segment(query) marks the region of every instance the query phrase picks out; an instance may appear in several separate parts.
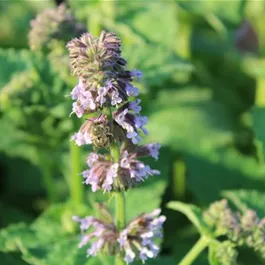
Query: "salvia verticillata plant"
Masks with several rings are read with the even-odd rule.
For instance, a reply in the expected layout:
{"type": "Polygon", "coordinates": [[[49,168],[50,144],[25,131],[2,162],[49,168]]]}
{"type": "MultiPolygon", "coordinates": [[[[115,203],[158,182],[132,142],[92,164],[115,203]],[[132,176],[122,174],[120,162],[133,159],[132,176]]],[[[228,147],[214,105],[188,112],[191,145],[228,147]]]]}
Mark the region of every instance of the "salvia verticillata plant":
{"type": "Polygon", "coordinates": [[[160,215],[160,209],[156,209],[151,213],[144,213],[127,223],[125,219],[126,206],[125,201],[125,191],[141,183],[150,176],[159,174],[159,171],[152,169],[141,161],[141,157],[150,156],[158,160],[159,144],[138,145],[143,135],[148,133],[146,129],[147,117],[140,115],[141,109],[141,99],[135,99],[139,93],[138,88],[134,87],[132,83],[134,79],[141,77],[141,73],[136,70],[130,71],[126,69],[127,62],[121,56],[121,40],[113,33],[107,33],[103,31],[98,38],[86,33],[79,38],[74,39],[67,44],[70,56],[70,64],[72,72],[78,79],[78,84],[72,89],[71,96],[74,101],[72,111],[79,118],[89,115],[78,132],[73,135],[72,139],[79,146],[88,144],[93,146],[94,152],[90,153],[87,159],[88,169],[82,172],[84,183],[91,186],[92,191],[114,192],[116,197],[116,219],[98,219],[91,216],[84,218],[74,217],[75,221],[79,222],[82,233],[82,239],[79,247],[90,245],[87,251],[88,255],[94,256],[101,251],[106,251],[110,254],[117,255],[117,264],[130,263],[138,258],[144,261],[148,258],[153,258],[157,256],[159,248],[155,241],[162,236],[162,225],[166,218],[160,215]]]}

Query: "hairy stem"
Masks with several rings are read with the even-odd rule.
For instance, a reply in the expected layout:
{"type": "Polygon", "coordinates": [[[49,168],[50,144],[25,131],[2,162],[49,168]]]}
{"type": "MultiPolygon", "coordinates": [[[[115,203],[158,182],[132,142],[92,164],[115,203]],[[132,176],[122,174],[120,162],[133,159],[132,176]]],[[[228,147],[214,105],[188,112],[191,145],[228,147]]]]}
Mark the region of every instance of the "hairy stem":
{"type": "Polygon", "coordinates": [[[202,236],[201,237],[190,250],[182,260],[177,264],[180,265],[188,265],[192,264],[195,260],[208,245],[209,244],[209,240],[206,237],[202,236]]]}
{"type": "Polygon", "coordinates": [[[70,182],[70,188],[71,198],[74,203],[75,204],[79,204],[83,202],[84,190],[82,180],[82,178],[80,174],[81,170],[80,160],[81,151],[79,147],[73,142],[75,141],[70,141],[70,160],[71,172],[70,179],[69,184],[70,182]]]}

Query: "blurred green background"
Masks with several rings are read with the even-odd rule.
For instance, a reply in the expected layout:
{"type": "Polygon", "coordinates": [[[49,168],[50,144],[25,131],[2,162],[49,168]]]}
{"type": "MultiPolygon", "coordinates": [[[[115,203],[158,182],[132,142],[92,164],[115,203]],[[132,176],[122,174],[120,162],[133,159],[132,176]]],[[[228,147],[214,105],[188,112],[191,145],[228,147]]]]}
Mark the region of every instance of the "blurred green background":
{"type": "MultiPolygon", "coordinates": [[[[265,121],[265,1],[236,0],[232,1],[84,1],[68,0],[67,4],[74,17],[92,34],[98,35],[102,29],[115,32],[122,40],[122,51],[130,69],[140,69],[143,73],[143,80],[136,85],[140,88],[144,114],[149,117],[149,135],[145,141],[159,142],[162,146],[160,159],[150,164],[161,171],[161,175],[128,192],[127,214],[129,219],[144,211],[148,211],[161,206],[168,219],[165,226],[165,235],[160,259],[146,264],[176,264],[198,238],[197,232],[182,215],[166,209],[165,204],[172,200],[179,200],[205,207],[222,196],[224,190],[247,190],[265,196],[265,167],[264,163],[265,121]]],[[[30,30],[30,21],[47,8],[56,7],[55,1],[11,0],[0,1],[0,227],[4,228],[0,234],[1,265],[32,264],[36,265],[81,264],[91,265],[108,264],[109,260],[86,259],[83,251],[77,249],[78,240],[77,229],[71,221],[72,214],[90,215],[95,201],[111,201],[111,196],[92,193],[89,187],[80,186],[81,180],[77,173],[85,169],[85,158],[90,151],[74,147],[68,140],[81,123],[77,118],[69,115],[71,111],[71,99],[67,96],[77,81],[68,70],[66,42],[75,36],[69,31],[69,39],[59,40],[54,36],[45,43],[45,50],[32,52],[29,48],[28,34],[30,30]]],[[[243,265],[262,265],[250,255],[250,260],[245,257],[239,262],[243,265]]],[[[194,265],[208,265],[206,252],[204,253],[194,265]]]]}

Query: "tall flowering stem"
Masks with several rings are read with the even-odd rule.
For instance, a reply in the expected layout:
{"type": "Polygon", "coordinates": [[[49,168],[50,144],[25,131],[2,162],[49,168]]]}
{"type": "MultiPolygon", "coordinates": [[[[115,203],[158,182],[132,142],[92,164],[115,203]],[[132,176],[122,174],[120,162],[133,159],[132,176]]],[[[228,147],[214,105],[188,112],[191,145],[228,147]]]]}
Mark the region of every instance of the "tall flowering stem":
{"type": "Polygon", "coordinates": [[[79,130],[73,135],[72,140],[79,146],[88,144],[93,146],[94,151],[90,153],[87,159],[88,169],[81,173],[86,185],[90,185],[93,192],[100,190],[106,193],[114,192],[116,199],[116,210],[115,219],[105,208],[103,212],[104,216],[103,220],[91,216],[84,218],[74,217],[75,221],[79,222],[82,234],[80,247],[91,244],[87,251],[87,256],[94,256],[103,251],[116,256],[116,265],[128,264],[138,258],[144,261],[149,258],[153,258],[158,255],[159,249],[155,242],[156,238],[162,237],[162,226],[166,217],[160,216],[160,208],[148,214],[144,213],[127,223],[125,218],[126,212],[125,192],[146,180],[149,176],[158,175],[159,171],[152,169],[141,161],[141,157],[150,156],[158,160],[158,151],[160,146],[156,144],[139,145],[143,135],[148,133],[144,126],[147,122],[147,117],[140,115],[141,109],[141,99],[135,99],[139,93],[138,89],[131,83],[136,79],[141,77],[141,73],[136,70],[130,71],[126,69],[127,62],[121,56],[121,40],[113,33],[102,32],[97,39],[87,32],[80,37],[70,41],[67,46],[70,56],[70,64],[73,75],[77,76],[79,81],[72,91],[71,96],[74,101],[72,111],[79,119],[90,113],[90,118],[86,120],[79,130]]]}

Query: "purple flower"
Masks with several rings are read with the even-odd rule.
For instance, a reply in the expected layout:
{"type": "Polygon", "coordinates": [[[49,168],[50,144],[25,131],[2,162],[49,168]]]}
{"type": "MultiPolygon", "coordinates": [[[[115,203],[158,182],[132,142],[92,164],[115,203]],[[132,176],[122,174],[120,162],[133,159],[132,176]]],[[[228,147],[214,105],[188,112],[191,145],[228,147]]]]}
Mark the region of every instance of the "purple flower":
{"type": "Polygon", "coordinates": [[[143,75],[141,71],[137,70],[132,70],[131,73],[132,76],[137,78],[140,79],[141,79],[143,75]]]}
{"type": "Polygon", "coordinates": [[[82,174],[85,179],[85,184],[90,185],[93,192],[101,189],[105,191],[118,190],[126,190],[130,187],[134,187],[137,183],[146,179],[150,176],[157,175],[161,172],[151,169],[149,166],[138,160],[135,158],[142,156],[143,152],[139,153],[130,153],[126,150],[122,150],[122,154],[120,159],[118,163],[116,163],[111,160],[103,155],[98,154],[91,152],[87,159],[87,163],[90,169],[84,171],[82,174]],[[117,181],[114,180],[117,179],[117,181]]]}
{"type": "Polygon", "coordinates": [[[120,107],[113,115],[114,119],[121,127],[127,131],[126,135],[129,140],[130,138],[133,144],[138,144],[141,140],[141,138],[139,134],[141,129],[145,134],[148,134],[148,132],[144,127],[149,119],[145,116],[140,116],[139,113],[141,109],[140,105],[139,107],[140,100],[138,100],[134,102],[127,103],[120,107]]]}
{"type": "MultiPolygon", "coordinates": [[[[124,259],[127,264],[131,263],[137,258],[141,259],[143,262],[149,258],[155,258],[159,252],[159,248],[154,241],[158,238],[162,238],[162,226],[166,219],[164,215],[160,216],[161,209],[157,209],[149,214],[142,214],[133,220],[123,229],[119,232],[114,224],[112,217],[109,221],[98,219],[91,216],[82,219],[76,216],[72,219],[80,224],[81,236],[81,241],[79,245],[80,248],[89,245],[87,252],[88,256],[95,256],[103,249],[108,251],[112,255],[117,254],[119,255],[124,253],[124,259]]],[[[108,218],[110,215],[106,209],[108,218]]]]}
{"type": "Polygon", "coordinates": [[[139,182],[144,180],[153,175],[159,175],[160,173],[159,171],[151,169],[151,168],[140,161],[136,159],[136,157],[135,153],[133,153],[129,154],[128,151],[125,150],[122,154],[120,161],[120,167],[119,174],[124,178],[123,183],[124,183],[128,182],[129,186],[134,186],[136,182],[139,182]]]}
{"type": "Polygon", "coordinates": [[[136,87],[135,87],[128,83],[129,84],[126,84],[125,90],[127,95],[130,96],[138,96],[139,94],[139,89],[136,87]]]}
{"type": "Polygon", "coordinates": [[[137,88],[133,87],[132,82],[134,77],[140,77],[140,72],[136,70],[130,71],[125,70],[126,62],[121,56],[120,45],[120,39],[113,33],[102,32],[99,38],[95,38],[91,35],[87,33],[82,35],[79,39],[74,39],[67,44],[70,55],[70,64],[73,74],[79,78],[79,82],[77,86],[75,86],[71,94],[72,95],[72,99],[76,101],[73,107],[73,111],[79,117],[86,113],[94,112],[104,107],[117,106],[127,101],[129,96],[135,96],[139,93],[137,88]]]}
{"type": "Polygon", "coordinates": [[[118,241],[120,246],[120,250],[125,252],[125,256],[124,259],[127,264],[133,262],[136,257],[139,257],[143,262],[149,258],[155,258],[159,252],[159,248],[154,242],[156,238],[162,238],[162,226],[166,219],[165,216],[159,216],[160,212],[160,209],[155,209],[152,213],[148,214],[143,214],[139,216],[128,224],[124,230],[119,233],[118,241]]]}
{"type": "Polygon", "coordinates": [[[142,108],[139,105],[141,101],[140,99],[136,99],[138,100],[129,103],[129,109],[131,109],[135,114],[139,114],[142,108]]]}
{"type": "Polygon", "coordinates": [[[94,217],[90,216],[83,219],[74,215],[73,220],[80,223],[81,237],[81,241],[79,245],[79,249],[89,244],[91,246],[87,250],[87,256],[96,256],[101,250],[106,249],[111,253],[109,254],[114,254],[115,250],[115,247],[117,239],[117,231],[115,226],[112,221],[110,224],[94,217]],[[86,231],[91,230],[90,233],[86,231]]]}
{"type": "Polygon", "coordinates": [[[80,146],[86,144],[90,144],[92,143],[90,135],[89,136],[88,132],[80,133],[82,132],[78,132],[74,134],[71,138],[71,140],[74,140],[78,146],[80,146]]]}
{"type": "Polygon", "coordinates": [[[159,144],[155,143],[153,144],[149,144],[141,146],[137,146],[135,150],[136,155],[137,157],[150,156],[157,160],[159,155],[159,150],[161,146],[159,144]]]}

